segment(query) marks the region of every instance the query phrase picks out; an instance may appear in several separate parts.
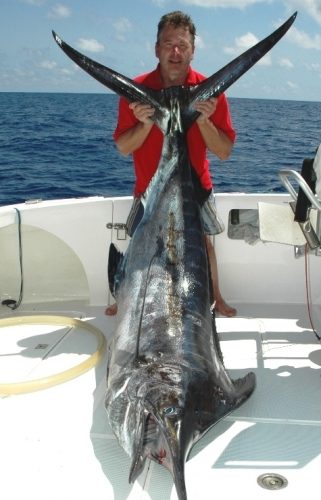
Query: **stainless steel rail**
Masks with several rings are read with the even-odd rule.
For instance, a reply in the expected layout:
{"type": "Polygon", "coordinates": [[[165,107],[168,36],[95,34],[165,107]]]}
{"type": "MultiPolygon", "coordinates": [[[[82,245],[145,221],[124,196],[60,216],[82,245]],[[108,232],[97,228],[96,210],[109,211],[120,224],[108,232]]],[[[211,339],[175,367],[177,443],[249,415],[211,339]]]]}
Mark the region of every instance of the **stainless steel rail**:
{"type": "Polygon", "coordinates": [[[280,180],[294,200],[297,200],[298,195],[290,181],[288,177],[294,177],[294,178],[302,189],[308,198],[311,202],[314,208],[321,212],[321,203],[312,191],[306,182],[298,172],[294,170],[281,170],[279,173],[280,180]]]}
{"type": "MultiPolygon", "coordinates": [[[[297,202],[298,194],[288,177],[294,178],[294,179],[304,192],[311,203],[313,208],[317,209],[317,218],[315,231],[309,219],[303,223],[299,223],[310,249],[316,250],[316,255],[321,255],[320,251],[321,245],[321,202],[312,191],[306,182],[298,172],[294,170],[281,170],[279,173],[280,180],[295,202],[297,202]]],[[[294,212],[295,210],[295,206],[292,201],[290,204],[294,212]]]]}

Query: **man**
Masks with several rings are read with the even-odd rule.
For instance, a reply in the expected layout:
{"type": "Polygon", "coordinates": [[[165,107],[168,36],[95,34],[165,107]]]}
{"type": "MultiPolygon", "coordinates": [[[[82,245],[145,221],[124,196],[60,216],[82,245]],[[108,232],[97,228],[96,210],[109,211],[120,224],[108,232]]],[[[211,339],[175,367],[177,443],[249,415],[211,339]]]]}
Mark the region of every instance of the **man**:
{"type": "MultiPolygon", "coordinates": [[[[163,16],[158,25],[157,39],[155,47],[155,54],[159,61],[157,68],[153,71],[135,78],[136,82],[157,90],[177,85],[196,85],[206,78],[191,68],[191,64],[194,54],[196,29],[190,17],[180,11],[176,11],[163,16]]],[[[221,94],[218,98],[213,98],[206,101],[199,102],[194,106],[200,115],[187,133],[187,141],[190,160],[193,168],[193,175],[198,189],[201,206],[208,199],[212,191],[212,184],[206,152],[208,150],[222,160],[227,159],[231,152],[235,138],[235,132],[232,126],[228,105],[225,95],[221,94]]],[[[163,140],[163,134],[153,122],[151,118],[155,110],[149,105],[136,102],[128,103],[125,99],[120,98],[118,122],[114,135],[117,147],[122,155],[132,154],[133,158],[136,178],[134,196],[139,199],[144,193],[157,168],[161,155],[163,140]]],[[[220,292],[216,258],[214,248],[209,234],[216,234],[223,229],[218,228],[205,235],[210,264],[216,312],[226,316],[234,316],[237,311],[225,302],[220,292]]],[[[106,309],[106,315],[116,314],[118,307],[114,304],[106,309]]]]}

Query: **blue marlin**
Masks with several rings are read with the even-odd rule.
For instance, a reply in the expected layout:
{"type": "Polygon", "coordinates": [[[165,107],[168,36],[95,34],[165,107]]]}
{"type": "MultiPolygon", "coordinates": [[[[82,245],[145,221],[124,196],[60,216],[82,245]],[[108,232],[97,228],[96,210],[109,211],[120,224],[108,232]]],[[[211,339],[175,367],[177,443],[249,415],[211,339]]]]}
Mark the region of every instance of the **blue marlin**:
{"type": "Polygon", "coordinates": [[[109,422],[120,444],[132,459],[128,480],[133,483],[143,470],[146,459],[151,459],[166,467],[172,475],[179,500],[187,500],[184,472],[184,464],[193,445],[216,423],[247,400],[255,388],[255,375],[251,372],[242,378],[233,381],[224,366],[211,305],[209,266],[199,205],[195,198],[191,170],[186,143],[186,132],[198,115],[193,106],[196,101],[216,96],[225,90],[266,53],[287,31],[296,17],[296,13],[273,33],[203,82],[195,87],[176,86],[157,91],[151,90],[91,60],[70,47],[54,33],[55,39],[62,49],[80,66],[102,83],[130,101],[138,101],[150,104],[155,108],[154,121],[164,134],[164,144],[158,168],[148,188],[143,215],[123,257],[112,244],[110,252],[117,264],[114,280],[114,290],[118,306],[116,332],[110,345],[107,373],[106,409],[109,422]]]}

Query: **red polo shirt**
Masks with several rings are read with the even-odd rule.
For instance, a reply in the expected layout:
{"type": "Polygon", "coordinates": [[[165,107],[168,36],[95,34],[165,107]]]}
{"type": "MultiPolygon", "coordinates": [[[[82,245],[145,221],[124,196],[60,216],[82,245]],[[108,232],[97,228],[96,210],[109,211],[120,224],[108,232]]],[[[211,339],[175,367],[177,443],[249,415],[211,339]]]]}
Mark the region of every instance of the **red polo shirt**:
{"type": "MultiPolygon", "coordinates": [[[[142,146],[133,152],[133,158],[136,178],[136,182],[133,195],[138,196],[144,193],[157,168],[161,155],[163,143],[163,134],[158,127],[154,125],[142,146]]],[[[202,185],[207,190],[212,189],[212,182],[209,170],[209,163],[206,153],[206,146],[197,124],[195,122],[187,132],[187,138],[189,157],[192,165],[199,177],[202,185]]],[[[231,119],[227,99],[223,93],[218,98],[216,109],[210,118],[214,125],[221,130],[234,142],[236,136],[231,119]]],[[[137,124],[138,122],[129,106],[129,104],[123,97],[119,101],[119,108],[118,123],[113,136],[116,141],[120,135],[137,124]]],[[[160,73],[159,64],[154,71],[139,76],[134,79],[135,81],[153,89],[159,90],[163,88],[160,73]]],[[[194,85],[203,81],[207,77],[190,68],[184,85],[194,85]]]]}

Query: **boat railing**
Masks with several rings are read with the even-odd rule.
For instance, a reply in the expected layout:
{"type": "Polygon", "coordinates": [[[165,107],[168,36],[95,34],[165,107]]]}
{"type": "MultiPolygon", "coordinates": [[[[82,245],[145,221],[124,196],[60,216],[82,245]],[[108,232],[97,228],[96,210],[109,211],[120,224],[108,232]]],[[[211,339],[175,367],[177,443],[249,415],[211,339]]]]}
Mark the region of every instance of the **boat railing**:
{"type": "Polygon", "coordinates": [[[303,178],[300,173],[294,170],[280,170],[279,175],[281,181],[289,193],[292,197],[294,201],[297,201],[298,194],[288,177],[294,177],[294,178],[302,189],[310,201],[314,208],[321,212],[321,202],[312,191],[305,180],[303,178]]]}
{"type": "MultiPolygon", "coordinates": [[[[294,170],[289,170],[285,169],[279,171],[279,176],[282,183],[292,198],[294,203],[289,203],[295,213],[295,208],[298,198],[298,193],[293,184],[293,180],[297,183],[311,203],[311,208],[315,209],[317,214],[316,218],[315,229],[313,226],[309,218],[304,222],[299,224],[311,249],[321,249],[321,201],[313,192],[307,183],[303,178],[300,173],[294,170]]],[[[320,255],[319,251],[317,255],[320,255]]]]}

